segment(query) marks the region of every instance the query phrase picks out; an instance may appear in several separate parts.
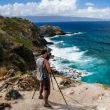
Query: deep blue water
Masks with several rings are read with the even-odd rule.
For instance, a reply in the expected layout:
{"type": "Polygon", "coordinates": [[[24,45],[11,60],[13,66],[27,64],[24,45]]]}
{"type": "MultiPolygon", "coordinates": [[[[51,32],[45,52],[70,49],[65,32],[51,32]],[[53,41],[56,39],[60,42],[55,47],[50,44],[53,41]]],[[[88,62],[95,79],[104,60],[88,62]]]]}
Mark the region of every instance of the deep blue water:
{"type": "Polygon", "coordinates": [[[53,23],[35,23],[38,25],[50,24],[52,25],[59,26],[66,32],[75,32],[75,34],[71,34],[63,36],[56,36],[49,39],[50,40],[52,40],[55,44],[49,47],[53,49],[53,52],[52,52],[56,57],[58,60],[55,64],[55,66],[60,67],[57,69],[62,69],[62,71],[66,68],[68,67],[75,68],[79,70],[84,70],[90,73],[88,75],[81,77],[81,80],[90,83],[94,83],[96,82],[104,84],[110,85],[110,22],[55,22],[53,23]]]}

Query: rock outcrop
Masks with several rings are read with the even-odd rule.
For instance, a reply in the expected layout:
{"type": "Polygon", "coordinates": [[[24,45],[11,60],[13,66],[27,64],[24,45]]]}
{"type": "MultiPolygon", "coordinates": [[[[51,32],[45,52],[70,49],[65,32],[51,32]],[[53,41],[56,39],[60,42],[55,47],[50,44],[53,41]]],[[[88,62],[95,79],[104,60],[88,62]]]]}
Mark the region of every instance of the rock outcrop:
{"type": "Polygon", "coordinates": [[[5,100],[13,100],[18,99],[22,97],[20,93],[16,90],[12,89],[8,90],[5,96],[5,100]]]}
{"type": "Polygon", "coordinates": [[[10,110],[11,106],[9,103],[0,103],[0,110],[5,110],[5,108],[9,108],[10,110]]]}
{"type": "Polygon", "coordinates": [[[66,33],[62,31],[60,27],[56,26],[46,25],[42,26],[40,26],[40,34],[43,36],[47,37],[51,37],[57,35],[65,35],[66,33]]]}

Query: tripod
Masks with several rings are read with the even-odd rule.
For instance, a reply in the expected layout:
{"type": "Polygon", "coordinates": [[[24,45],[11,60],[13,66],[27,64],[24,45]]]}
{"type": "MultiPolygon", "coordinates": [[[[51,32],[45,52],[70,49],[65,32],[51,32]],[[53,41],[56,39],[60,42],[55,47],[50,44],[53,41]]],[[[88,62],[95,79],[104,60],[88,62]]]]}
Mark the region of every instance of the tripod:
{"type": "MultiPolygon", "coordinates": [[[[68,104],[61,90],[55,77],[53,73],[52,74],[54,79],[56,83],[61,94],[64,100],[66,105],[68,106],[68,104]]],[[[52,82],[53,82],[53,81],[52,80],[52,82]]]]}
{"type": "MultiPolygon", "coordinates": [[[[53,76],[54,79],[56,83],[61,94],[64,100],[66,105],[68,106],[68,104],[61,90],[55,77],[53,73],[52,74],[52,76],[51,76],[50,76],[52,84],[53,91],[54,89],[52,77],[53,76]]],[[[32,99],[33,99],[37,89],[36,88],[33,94],[32,99]]],[[[69,110],[69,109],[68,108],[68,110],[69,110]]]]}

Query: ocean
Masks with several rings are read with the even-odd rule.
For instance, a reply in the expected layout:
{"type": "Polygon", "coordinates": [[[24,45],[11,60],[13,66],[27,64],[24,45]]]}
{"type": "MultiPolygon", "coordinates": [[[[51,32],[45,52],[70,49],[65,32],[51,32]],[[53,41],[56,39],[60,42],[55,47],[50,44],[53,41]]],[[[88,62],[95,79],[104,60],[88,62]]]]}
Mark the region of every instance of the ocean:
{"type": "Polygon", "coordinates": [[[88,73],[89,74],[84,74],[78,79],[80,80],[89,83],[98,83],[110,85],[110,22],[106,21],[105,22],[101,22],[97,21],[98,22],[61,22],[41,23],[34,23],[37,25],[44,25],[48,24],[49,25],[60,26],[63,31],[67,32],[71,32],[71,35],[70,33],[63,36],[59,36],[57,35],[50,38],[46,38],[46,40],[54,42],[54,44],[48,47],[52,49],[52,53],[55,57],[55,58],[52,62],[51,60],[51,65],[66,75],[71,76],[72,74],[72,73],[68,71],[72,68],[73,68],[79,71],[83,71],[88,73]]]}

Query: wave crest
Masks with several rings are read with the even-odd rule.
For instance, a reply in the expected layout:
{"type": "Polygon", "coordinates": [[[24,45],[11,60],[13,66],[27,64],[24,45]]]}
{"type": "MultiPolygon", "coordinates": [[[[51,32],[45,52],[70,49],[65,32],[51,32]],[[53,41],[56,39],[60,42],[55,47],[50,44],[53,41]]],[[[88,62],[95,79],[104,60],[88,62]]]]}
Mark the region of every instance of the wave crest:
{"type": "MultiPolygon", "coordinates": [[[[87,52],[85,51],[80,51],[80,49],[75,46],[74,47],[60,48],[59,48],[55,46],[50,46],[50,47],[52,50],[52,54],[56,57],[62,58],[70,61],[78,62],[82,62],[82,56],[87,52]]],[[[84,63],[84,60],[83,61],[84,63]]]]}

